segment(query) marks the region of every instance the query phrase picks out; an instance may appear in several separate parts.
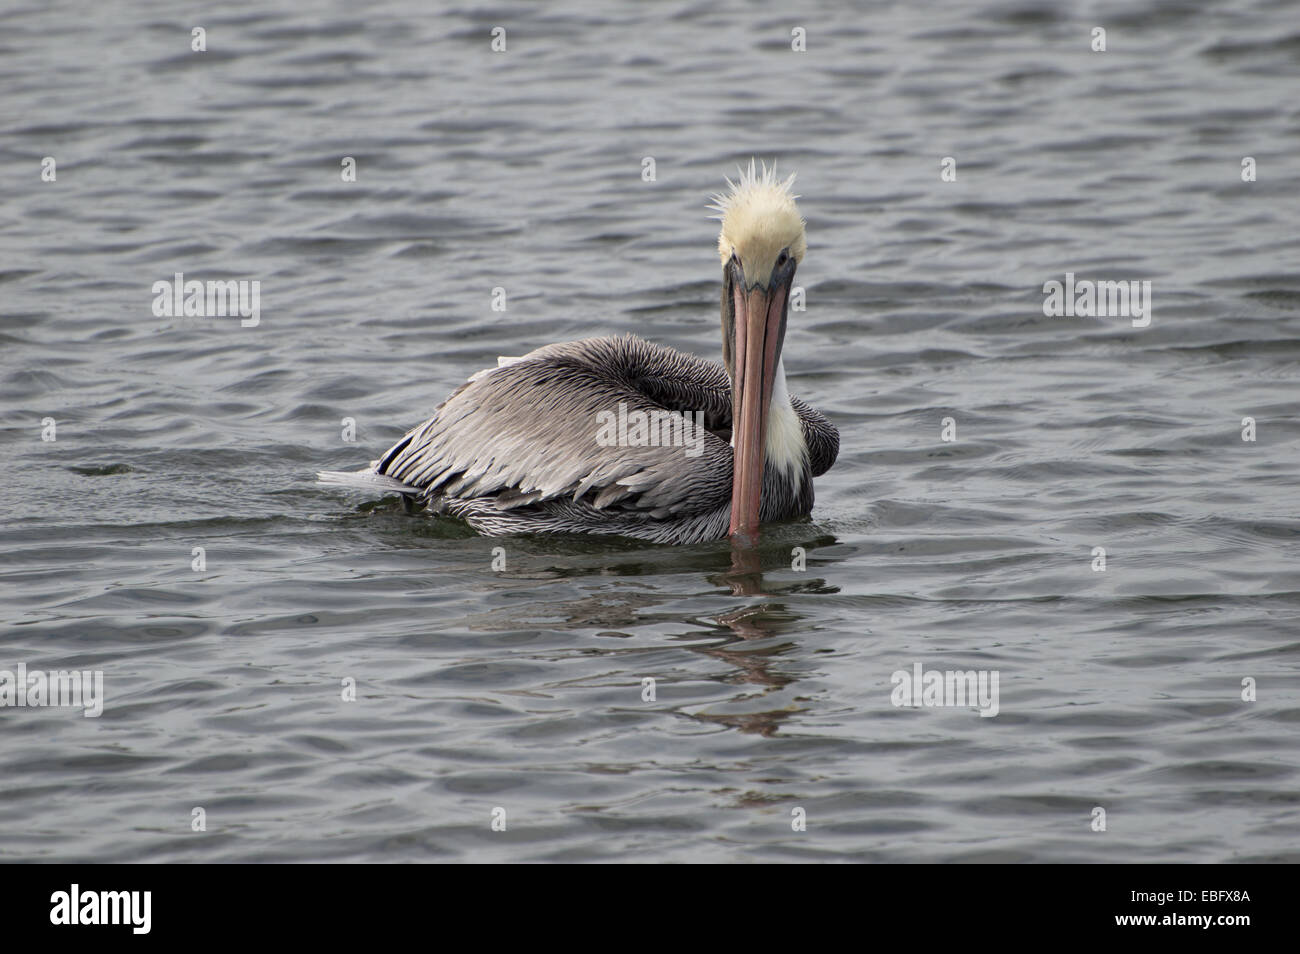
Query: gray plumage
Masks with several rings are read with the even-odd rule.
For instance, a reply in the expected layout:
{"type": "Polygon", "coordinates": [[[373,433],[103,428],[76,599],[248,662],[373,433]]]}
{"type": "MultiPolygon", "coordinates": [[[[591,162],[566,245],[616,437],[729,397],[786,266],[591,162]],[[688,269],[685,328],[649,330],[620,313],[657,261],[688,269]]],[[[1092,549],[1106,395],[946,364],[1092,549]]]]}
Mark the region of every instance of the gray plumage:
{"type": "MultiPolygon", "coordinates": [[[[726,538],[729,527],[732,485],[731,382],[724,366],[626,335],[547,345],[514,362],[477,374],[436,409],[432,418],[409,432],[369,468],[356,474],[322,473],[320,482],[401,493],[434,511],[461,518],[483,534],[571,532],[613,534],[666,543],[690,543],[726,538]],[[632,411],[704,412],[703,452],[691,457],[682,446],[603,446],[597,441],[599,412],[617,413],[620,402],[632,411]]],[[[838,454],[838,432],[819,412],[791,397],[808,452],[791,471],[765,465],[760,514],[763,523],[806,515],[813,507],[812,478],[828,470],[838,454]]]]}

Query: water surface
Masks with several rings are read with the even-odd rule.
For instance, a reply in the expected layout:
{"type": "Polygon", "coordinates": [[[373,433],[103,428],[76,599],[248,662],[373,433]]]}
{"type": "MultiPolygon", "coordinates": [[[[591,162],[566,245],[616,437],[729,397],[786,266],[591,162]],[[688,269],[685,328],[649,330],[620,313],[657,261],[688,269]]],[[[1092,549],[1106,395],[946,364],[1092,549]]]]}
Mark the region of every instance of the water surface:
{"type": "Polygon", "coordinates": [[[98,720],[67,709],[0,709],[0,859],[48,861],[1298,861],[1300,684],[1297,375],[1300,371],[1300,246],[1296,226],[1300,26],[1289,3],[884,4],[807,13],[776,3],[563,4],[440,8],[412,2],[227,4],[189,20],[170,3],[12,4],[0,35],[0,530],[1,668],[102,669],[108,701],[98,720]],[[664,548],[620,540],[489,538],[311,481],[316,469],[354,469],[379,454],[472,372],[551,341],[629,331],[714,359],[720,352],[711,192],[750,155],[796,170],[811,246],[797,278],[808,294],[785,339],[790,386],[840,427],[843,447],[810,520],[768,529],[758,577],[736,578],[727,544],[664,548]],[[261,323],[154,316],[151,286],[174,275],[261,281],[261,323]],[[1065,275],[1153,282],[1153,321],[1044,317],[1042,285],[1065,275]],[[1001,711],[892,706],[891,673],[913,667],[998,671],[1001,711]],[[207,52],[190,51],[192,27],[207,29],[207,52]],[[1107,28],[1107,53],[1089,49],[1096,25],[1107,28]],[[957,181],[939,180],[943,156],[957,160],[957,181]],[[357,182],[341,181],[343,156],[357,159],[357,182]],[[807,53],[791,51],[792,28],[806,29],[807,53]]]}

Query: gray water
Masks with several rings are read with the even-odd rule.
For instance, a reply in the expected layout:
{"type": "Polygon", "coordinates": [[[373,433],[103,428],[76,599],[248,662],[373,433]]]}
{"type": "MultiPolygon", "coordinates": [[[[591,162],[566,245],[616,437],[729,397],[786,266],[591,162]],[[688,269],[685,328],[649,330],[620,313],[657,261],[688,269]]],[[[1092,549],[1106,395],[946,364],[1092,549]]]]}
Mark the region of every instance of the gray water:
{"type": "Polygon", "coordinates": [[[10,2],[0,22],[0,598],[0,668],[102,670],[105,700],[99,719],[70,708],[0,707],[0,859],[86,861],[1300,861],[1300,586],[1298,496],[1300,17],[1293,2],[897,3],[806,12],[784,4],[592,3],[442,8],[414,2],[221,4],[191,19],[169,2],[10,2]],[[791,388],[839,426],[843,447],[810,520],[766,528],[759,577],[735,573],[729,544],[663,548],[624,540],[478,537],[463,526],[312,482],[315,470],[363,467],[475,371],[549,342],[626,331],[717,360],[719,268],[706,200],[751,155],[797,172],[810,249],[798,275],[808,310],[791,314],[785,353],[791,388]],[[151,286],[176,274],[261,281],[261,320],[155,317],[151,286]],[[1152,321],[1043,315],[1044,282],[1077,277],[1152,282],[1152,321]],[[998,673],[1000,708],[893,706],[891,674],[914,666],[998,673]],[[192,27],[206,28],[207,52],[190,51],[192,27]],[[1093,26],[1107,28],[1107,52],[1091,50],[1093,26]]]}

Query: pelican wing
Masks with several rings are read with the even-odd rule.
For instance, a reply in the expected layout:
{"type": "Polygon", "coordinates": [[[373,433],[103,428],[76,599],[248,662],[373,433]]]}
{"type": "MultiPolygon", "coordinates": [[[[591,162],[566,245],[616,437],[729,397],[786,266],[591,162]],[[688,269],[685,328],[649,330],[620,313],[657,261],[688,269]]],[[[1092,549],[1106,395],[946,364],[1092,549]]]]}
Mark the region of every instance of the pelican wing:
{"type": "Polygon", "coordinates": [[[474,377],[450,396],[428,421],[413,429],[375,464],[373,470],[432,497],[463,499],[491,497],[502,510],[563,498],[586,502],[599,509],[620,508],[662,517],[711,509],[730,497],[732,454],[729,444],[730,382],[722,366],[630,336],[615,338],[596,338],[547,346],[474,377]],[[677,435],[679,446],[625,446],[609,439],[618,437],[618,421],[658,411],[659,437],[677,435]],[[665,412],[689,413],[688,420],[664,424],[665,412]],[[705,431],[697,430],[697,412],[702,412],[705,431]]]}

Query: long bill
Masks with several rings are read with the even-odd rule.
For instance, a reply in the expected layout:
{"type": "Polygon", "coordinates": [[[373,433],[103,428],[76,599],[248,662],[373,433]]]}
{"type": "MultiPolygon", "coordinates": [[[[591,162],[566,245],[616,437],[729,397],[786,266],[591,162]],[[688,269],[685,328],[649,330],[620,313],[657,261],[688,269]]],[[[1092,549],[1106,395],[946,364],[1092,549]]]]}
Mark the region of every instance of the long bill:
{"type": "Polygon", "coordinates": [[[733,384],[733,474],[732,507],[729,533],[734,540],[752,545],[758,537],[768,415],[783,336],[787,288],[777,283],[771,290],[758,287],[745,291],[737,281],[733,287],[735,311],[735,332],[733,384]]]}

